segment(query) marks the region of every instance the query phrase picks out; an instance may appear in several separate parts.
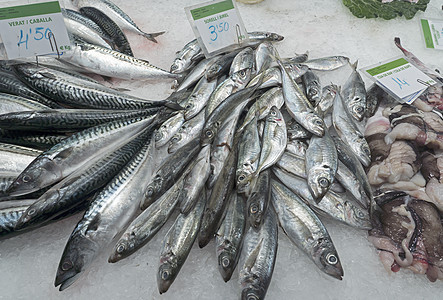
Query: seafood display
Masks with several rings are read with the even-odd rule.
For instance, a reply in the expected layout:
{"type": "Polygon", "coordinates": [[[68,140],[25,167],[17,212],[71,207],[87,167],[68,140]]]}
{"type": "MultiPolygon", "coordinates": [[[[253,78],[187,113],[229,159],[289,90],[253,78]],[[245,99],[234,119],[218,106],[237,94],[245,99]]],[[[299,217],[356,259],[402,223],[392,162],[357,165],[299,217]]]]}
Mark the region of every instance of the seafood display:
{"type": "MultiPolygon", "coordinates": [[[[185,46],[169,59],[171,67],[163,69],[137,56],[132,39],[161,48],[165,32],[146,33],[120,8],[108,0],[71,0],[76,10],[64,9],[65,20],[75,46],[58,59],[2,61],[0,76],[0,135],[0,239],[5,246],[16,236],[47,226],[54,228],[59,220],[77,214],[78,221],[60,249],[58,265],[53,266],[54,284],[65,296],[102,272],[99,264],[108,263],[107,268],[119,269],[129,263],[142,265],[153,274],[139,276],[142,281],[156,282],[154,298],[178,287],[176,282],[185,278],[192,260],[203,260],[216,271],[209,279],[234,286],[240,299],[263,299],[274,287],[280,256],[296,255],[305,258],[317,277],[339,284],[349,278],[347,266],[353,262],[344,260],[336,236],[327,230],[335,225],[368,238],[377,247],[385,269],[397,272],[401,267],[426,276],[432,281],[443,279],[442,174],[443,121],[441,115],[442,85],[431,86],[413,106],[398,103],[375,85],[367,90],[357,68],[357,58],[338,55],[316,57],[307,53],[281,57],[282,48],[291,48],[291,43],[280,34],[263,31],[248,31],[249,42],[238,49],[206,59],[196,40],[182,41],[185,46]],[[157,100],[151,93],[135,96],[129,90],[117,88],[114,82],[144,83],[172,86],[167,96],[157,100]],[[142,252],[153,252],[153,242],[160,247],[157,262],[148,265],[139,257],[142,252]]],[[[399,48],[428,74],[438,81],[442,78],[403,48],[398,40],[399,48]]],[[[44,242],[52,242],[49,235],[44,242]]]]}

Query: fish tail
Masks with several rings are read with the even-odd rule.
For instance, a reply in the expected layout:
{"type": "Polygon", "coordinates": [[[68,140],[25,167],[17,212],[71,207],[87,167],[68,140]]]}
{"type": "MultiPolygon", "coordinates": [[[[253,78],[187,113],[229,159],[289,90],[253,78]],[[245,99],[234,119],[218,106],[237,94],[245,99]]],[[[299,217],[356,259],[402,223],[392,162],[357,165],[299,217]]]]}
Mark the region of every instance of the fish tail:
{"type": "Polygon", "coordinates": [[[161,31],[163,32],[151,33],[144,33],[144,32],[142,33],[144,37],[151,41],[155,43],[157,43],[157,40],[154,38],[165,33],[165,31],[161,31]]]}

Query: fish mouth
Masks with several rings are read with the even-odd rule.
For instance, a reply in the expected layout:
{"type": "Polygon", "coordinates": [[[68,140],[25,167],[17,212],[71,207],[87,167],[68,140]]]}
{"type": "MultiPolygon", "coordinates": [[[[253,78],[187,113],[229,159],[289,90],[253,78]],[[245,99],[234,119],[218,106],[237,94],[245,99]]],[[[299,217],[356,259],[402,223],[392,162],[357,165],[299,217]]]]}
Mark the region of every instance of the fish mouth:
{"type": "Polygon", "coordinates": [[[55,287],[60,286],[58,291],[62,291],[64,290],[73,284],[77,279],[80,274],[80,273],[76,271],[73,269],[66,271],[59,271],[57,275],[56,274],[55,284],[54,282],[55,287]]]}

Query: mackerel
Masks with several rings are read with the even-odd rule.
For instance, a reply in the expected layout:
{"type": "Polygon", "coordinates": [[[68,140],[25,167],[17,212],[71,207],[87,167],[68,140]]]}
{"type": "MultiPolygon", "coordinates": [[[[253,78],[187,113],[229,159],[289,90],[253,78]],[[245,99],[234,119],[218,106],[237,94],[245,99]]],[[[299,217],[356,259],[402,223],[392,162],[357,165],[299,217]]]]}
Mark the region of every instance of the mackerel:
{"type": "Polygon", "coordinates": [[[177,55],[170,68],[170,72],[175,74],[184,72],[190,69],[191,66],[202,57],[202,51],[196,39],[189,42],[185,45],[181,51],[177,52],[177,55]]]}
{"type": "Polygon", "coordinates": [[[40,110],[49,109],[49,107],[39,102],[22,97],[4,93],[0,93],[0,110],[2,114],[34,110],[40,110]]]}

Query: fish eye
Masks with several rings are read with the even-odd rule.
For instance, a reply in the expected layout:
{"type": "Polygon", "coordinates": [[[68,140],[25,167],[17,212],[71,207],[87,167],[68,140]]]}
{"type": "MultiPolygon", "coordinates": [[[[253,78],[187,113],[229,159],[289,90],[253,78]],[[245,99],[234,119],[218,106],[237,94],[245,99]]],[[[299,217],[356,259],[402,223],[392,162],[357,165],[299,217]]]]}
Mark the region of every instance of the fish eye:
{"type": "Polygon", "coordinates": [[[362,211],[358,210],[357,213],[358,217],[363,218],[364,217],[364,213],[362,211]]]}
{"type": "Polygon", "coordinates": [[[364,111],[363,107],[359,106],[360,107],[356,107],[356,112],[361,113],[364,111]]]}
{"type": "Polygon", "coordinates": [[[239,74],[241,77],[245,77],[246,75],[246,74],[245,70],[241,70],[240,72],[239,70],[239,74]]]}
{"type": "Polygon", "coordinates": [[[259,298],[254,294],[248,294],[246,299],[249,300],[259,300],[259,298]]]}
{"type": "Polygon", "coordinates": [[[179,138],[176,136],[175,136],[171,139],[171,143],[175,143],[178,142],[179,138]]]}
{"type": "Polygon", "coordinates": [[[230,259],[228,257],[224,257],[222,260],[222,262],[221,262],[223,267],[225,268],[229,267],[230,263],[230,259]]]}
{"type": "Polygon", "coordinates": [[[270,114],[273,116],[276,116],[277,114],[278,113],[274,110],[271,110],[270,114]]]}
{"type": "Polygon", "coordinates": [[[338,259],[334,254],[330,253],[329,253],[326,257],[327,262],[332,265],[333,265],[337,264],[338,260],[338,259]]]}
{"type": "Polygon", "coordinates": [[[63,271],[66,271],[72,268],[73,266],[71,261],[68,260],[66,261],[62,264],[62,267],[61,267],[63,271]]]}
{"type": "Polygon", "coordinates": [[[125,251],[126,247],[124,243],[122,243],[118,245],[117,250],[116,248],[117,253],[121,253],[125,251]]]}
{"type": "Polygon", "coordinates": [[[162,271],[161,275],[161,279],[164,280],[168,280],[169,276],[170,276],[170,272],[167,270],[163,270],[165,271],[162,271]]]}
{"type": "Polygon", "coordinates": [[[163,135],[159,132],[156,132],[155,135],[155,141],[157,141],[161,140],[162,136],[163,135]]]}
{"type": "Polygon", "coordinates": [[[256,204],[252,204],[250,207],[250,213],[252,214],[256,214],[259,210],[258,206],[256,204]]]}
{"type": "Polygon", "coordinates": [[[244,175],[240,175],[239,177],[238,175],[238,181],[242,181],[245,180],[246,177],[244,175]]]}
{"type": "Polygon", "coordinates": [[[329,185],[330,184],[328,179],[324,177],[320,177],[318,181],[319,185],[324,188],[328,187],[329,185]]]}
{"type": "Polygon", "coordinates": [[[213,134],[212,130],[207,130],[205,133],[205,134],[208,138],[212,138],[213,134]]]}
{"type": "Polygon", "coordinates": [[[318,119],[314,121],[315,124],[321,126],[319,125],[323,125],[323,124],[322,120],[318,119]]]}
{"type": "Polygon", "coordinates": [[[317,91],[314,89],[313,89],[310,91],[311,95],[317,95],[317,91]]]}
{"type": "Polygon", "coordinates": [[[147,193],[148,197],[152,196],[154,193],[154,189],[151,187],[150,186],[147,190],[147,193]]]}
{"type": "Polygon", "coordinates": [[[26,183],[32,180],[31,176],[27,175],[25,175],[22,177],[22,181],[25,183],[26,183]]]}
{"type": "Polygon", "coordinates": [[[30,216],[34,215],[36,212],[36,210],[34,209],[30,209],[27,214],[30,216]]]}

